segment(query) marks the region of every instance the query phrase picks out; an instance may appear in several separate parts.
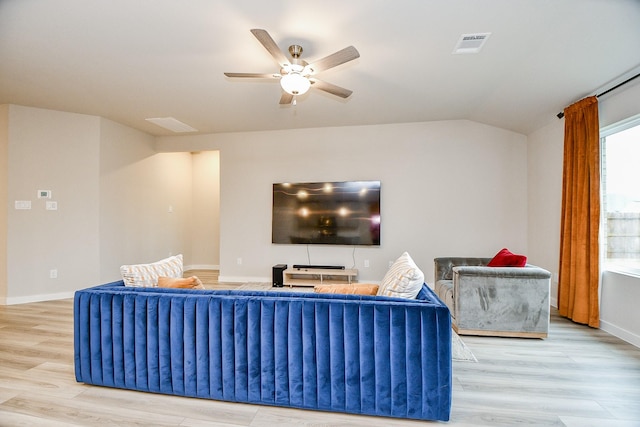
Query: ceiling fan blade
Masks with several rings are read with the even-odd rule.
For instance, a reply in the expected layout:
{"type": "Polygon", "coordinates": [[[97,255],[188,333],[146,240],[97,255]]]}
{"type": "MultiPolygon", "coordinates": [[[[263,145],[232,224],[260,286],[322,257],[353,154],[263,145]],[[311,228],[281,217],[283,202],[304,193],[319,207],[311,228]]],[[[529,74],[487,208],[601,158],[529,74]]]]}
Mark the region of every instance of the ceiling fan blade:
{"type": "Polygon", "coordinates": [[[270,73],[272,74],[262,73],[237,73],[225,72],[224,75],[228,77],[239,78],[278,78],[282,77],[278,74],[276,74],[270,73]]]}
{"type": "Polygon", "coordinates": [[[324,81],[312,78],[310,80],[312,84],[312,87],[329,93],[343,98],[348,98],[353,92],[347,89],[324,81]]]}
{"type": "Polygon", "coordinates": [[[290,63],[285,54],[282,52],[273,39],[266,30],[262,29],[250,29],[252,33],[271,55],[282,68],[290,64],[290,63]]]}
{"type": "Polygon", "coordinates": [[[355,47],[350,46],[314,62],[305,67],[309,74],[314,74],[334,67],[358,58],[360,56],[355,47]]]}
{"type": "Polygon", "coordinates": [[[294,96],[284,91],[283,90],[280,100],[279,104],[284,105],[291,104],[293,100],[294,96]]]}

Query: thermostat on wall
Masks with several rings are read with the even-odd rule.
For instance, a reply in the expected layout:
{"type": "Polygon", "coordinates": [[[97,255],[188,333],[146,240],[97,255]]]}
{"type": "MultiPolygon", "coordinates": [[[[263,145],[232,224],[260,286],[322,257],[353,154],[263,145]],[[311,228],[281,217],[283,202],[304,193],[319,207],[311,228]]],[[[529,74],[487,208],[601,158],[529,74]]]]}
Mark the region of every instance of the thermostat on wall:
{"type": "Polygon", "coordinates": [[[50,199],[52,195],[50,190],[38,190],[38,198],[42,199],[43,198],[50,199]]]}

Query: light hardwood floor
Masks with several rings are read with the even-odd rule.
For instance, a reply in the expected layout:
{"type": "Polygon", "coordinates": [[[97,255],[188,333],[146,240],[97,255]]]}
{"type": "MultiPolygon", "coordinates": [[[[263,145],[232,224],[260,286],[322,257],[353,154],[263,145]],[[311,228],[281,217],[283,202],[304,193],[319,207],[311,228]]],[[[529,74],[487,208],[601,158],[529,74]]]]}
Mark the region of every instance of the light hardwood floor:
{"type": "MultiPolygon", "coordinates": [[[[553,313],[549,338],[545,340],[483,337],[462,337],[478,359],[478,363],[453,361],[453,405],[450,426],[561,426],[640,427],[640,349],[603,332],[574,324],[553,313]]],[[[73,306],[71,299],[0,307],[0,426],[94,426],[98,425],[191,426],[383,426],[415,426],[429,424],[443,424],[222,402],[105,388],[76,383],[73,370],[73,306]]],[[[217,276],[203,277],[207,288],[229,288],[235,285],[217,283],[217,276]]]]}

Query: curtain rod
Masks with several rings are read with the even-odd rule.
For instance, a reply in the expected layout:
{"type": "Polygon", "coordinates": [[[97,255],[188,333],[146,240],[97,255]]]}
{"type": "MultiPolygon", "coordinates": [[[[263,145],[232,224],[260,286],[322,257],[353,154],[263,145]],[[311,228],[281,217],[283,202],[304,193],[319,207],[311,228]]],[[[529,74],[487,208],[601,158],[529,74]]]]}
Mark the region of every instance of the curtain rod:
{"type": "MultiPolygon", "coordinates": [[[[599,94],[595,94],[596,98],[600,97],[611,92],[616,89],[622,86],[639,77],[640,77],[640,73],[637,74],[618,84],[606,90],[599,94]]],[[[561,112],[557,114],[558,119],[562,119],[564,116],[564,112],[561,112]]]]}

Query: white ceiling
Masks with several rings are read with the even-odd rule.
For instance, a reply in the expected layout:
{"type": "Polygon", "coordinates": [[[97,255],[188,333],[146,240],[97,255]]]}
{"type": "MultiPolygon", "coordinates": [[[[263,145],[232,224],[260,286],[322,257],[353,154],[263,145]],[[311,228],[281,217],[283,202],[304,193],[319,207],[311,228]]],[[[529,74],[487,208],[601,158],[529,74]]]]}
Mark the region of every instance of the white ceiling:
{"type": "Polygon", "coordinates": [[[205,133],[377,124],[456,119],[467,119],[527,134],[554,119],[564,107],[638,69],[640,65],[640,0],[325,0],[321,1],[201,0],[0,0],[0,102],[102,116],[155,135],[172,134],[144,119],[171,116],[205,133]],[[310,62],[353,44],[362,57],[320,74],[319,78],[355,91],[346,101],[313,88],[298,99],[297,106],[279,106],[280,88],[277,81],[227,79],[222,72],[277,72],[278,66],[249,30],[253,28],[265,28],[284,52],[291,43],[304,46],[303,58],[310,62]],[[480,54],[455,55],[451,54],[462,33],[492,32],[480,54]]]}

